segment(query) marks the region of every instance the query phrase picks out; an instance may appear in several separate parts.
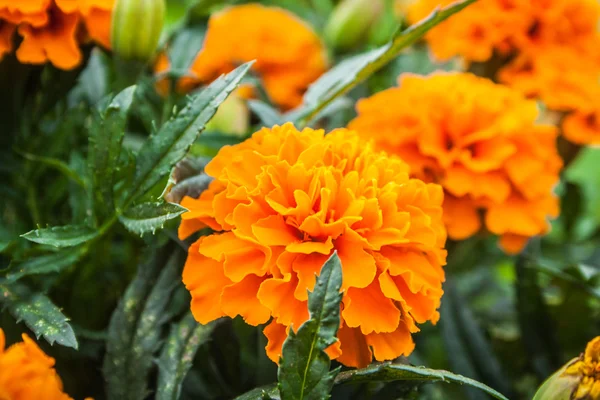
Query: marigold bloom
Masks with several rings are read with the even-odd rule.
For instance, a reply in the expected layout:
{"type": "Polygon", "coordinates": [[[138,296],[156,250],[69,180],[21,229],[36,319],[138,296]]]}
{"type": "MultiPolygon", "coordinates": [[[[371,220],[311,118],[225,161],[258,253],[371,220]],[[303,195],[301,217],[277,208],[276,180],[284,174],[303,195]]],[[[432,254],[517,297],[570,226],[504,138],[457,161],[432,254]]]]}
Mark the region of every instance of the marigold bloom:
{"type": "MultiPolygon", "coordinates": [[[[430,31],[426,38],[435,56],[441,59],[461,56],[470,61],[487,61],[495,54],[508,63],[499,70],[498,79],[520,90],[529,97],[539,97],[552,108],[562,110],[578,108],[581,100],[581,94],[587,87],[598,86],[600,75],[600,34],[597,27],[600,20],[600,3],[596,0],[479,0],[430,31]]],[[[451,4],[454,0],[418,0],[409,8],[408,16],[411,21],[415,22],[429,14],[436,6],[451,4]]]]}
{"type": "Polygon", "coordinates": [[[579,384],[572,396],[572,400],[600,400],[600,335],[589,342],[583,354],[565,369],[564,375],[569,375],[579,377],[579,384]]]}
{"type": "MultiPolygon", "coordinates": [[[[190,71],[196,78],[183,78],[179,83],[179,90],[186,91],[201,83],[208,83],[222,74],[229,72],[241,63],[256,60],[252,68],[260,77],[267,93],[275,104],[285,109],[291,108],[301,103],[302,96],[308,85],[317,79],[327,68],[327,57],[325,48],[320,39],[310,26],[288,11],[275,7],[267,7],[252,3],[227,8],[211,16],[202,49],[191,66],[190,71]]],[[[166,55],[161,55],[156,66],[157,73],[170,68],[166,55]]]]}
{"type": "Polygon", "coordinates": [[[446,194],[444,204],[444,218],[450,238],[458,240],[464,239],[480,231],[484,225],[491,232],[501,236],[501,246],[509,253],[519,252],[529,237],[545,233],[549,228],[547,218],[558,215],[558,201],[551,191],[557,182],[561,163],[555,147],[556,130],[553,126],[535,125],[538,113],[535,102],[524,98],[516,91],[471,74],[453,73],[437,73],[425,77],[407,74],[400,77],[400,87],[387,89],[357,103],[358,116],[349,124],[349,128],[357,131],[366,138],[373,138],[380,149],[398,155],[409,164],[414,177],[443,185],[446,194]]]}
{"type": "Polygon", "coordinates": [[[568,115],[564,120],[562,126],[564,137],[574,143],[585,145],[600,145],[600,106],[596,110],[582,111],[576,111],[568,115]]]}
{"type": "Polygon", "coordinates": [[[0,399],[17,400],[45,399],[50,400],[67,400],[72,398],[62,391],[62,382],[54,368],[55,360],[48,356],[38,347],[36,343],[25,334],[21,335],[24,341],[14,344],[5,350],[5,341],[4,332],[0,328],[0,399]]]}
{"type": "Polygon", "coordinates": [[[414,345],[411,334],[419,330],[416,324],[438,320],[446,253],[444,249],[445,235],[442,219],[443,190],[440,186],[409,178],[407,165],[398,158],[374,151],[370,143],[361,141],[356,133],[344,129],[336,130],[325,136],[322,130],[305,129],[300,132],[290,123],[270,129],[264,128],[241,144],[224,147],[206,167],[205,172],[216,179],[198,199],[187,197],[180,203],[191,211],[183,214],[179,234],[181,239],[206,226],[217,232],[203,237],[191,246],[182,279],[192,296],[191,310],[197,320],[203,324],[225,315],[232,317],[240,314],[248,324],[255,325],[272,322],[263,330],[268,339],[267,354],[274,361],[278,362],[282,344],[291,325],[295,330],[308,318],[307,291],[314,288],[315,276],[332,253],[337,250],[342,263],[344,293],[338,343],[329,349],[330,356],[348,366],[366,366],[372,359],[387,360],[412,352],[414,345]]]}
{"type": "Polygon", "coordinates": [[[0,57],[12,50],[12,41],[15,30],[22,37],[22,41],[16,53],[18,60],[24,63],[41,64],[49,61],[57,67],[66,70],[74,68],[80,64],[82,57],[79,47],[81,39],[88,37],[106,47],[110,45],[109,35],[111,10],[114,0],[30,0],[24,1],[0,0],[0,57]],[[85,35],[81,34],[81,27],[85,27],[85,35]]]}

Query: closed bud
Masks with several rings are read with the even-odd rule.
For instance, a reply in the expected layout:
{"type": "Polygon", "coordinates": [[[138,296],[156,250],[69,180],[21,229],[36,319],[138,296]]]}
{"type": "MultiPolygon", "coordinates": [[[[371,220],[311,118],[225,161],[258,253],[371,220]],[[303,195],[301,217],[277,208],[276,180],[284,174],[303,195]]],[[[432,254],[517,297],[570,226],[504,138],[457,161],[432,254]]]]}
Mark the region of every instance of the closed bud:
{"type": "Polygon", "coordinates": [[[536,393],[533,400],[600,400],[600,336],[589,342],[584,353],[570,361],[564,366],[545,381],[536,393]]]}
{"type": "Polygon", "coordinates": [[[366,37],[372,24],[376,21],[382,12],[385,4],[383,0],[342,0],[335,8],[330,17],[325,28],[325,38],[334,48],[341,49],[349,49],[353,47],[366,37]]]}
{"type": "Polygon", "coordinates": [[[117,0],[113,9],[111,32],[111,44],[113,51],[117,53],[122,59],[129,60],[147,61],[152,58],[156,50],[160,37],[164,22],[165,12],[165,0],[117,0]]]}

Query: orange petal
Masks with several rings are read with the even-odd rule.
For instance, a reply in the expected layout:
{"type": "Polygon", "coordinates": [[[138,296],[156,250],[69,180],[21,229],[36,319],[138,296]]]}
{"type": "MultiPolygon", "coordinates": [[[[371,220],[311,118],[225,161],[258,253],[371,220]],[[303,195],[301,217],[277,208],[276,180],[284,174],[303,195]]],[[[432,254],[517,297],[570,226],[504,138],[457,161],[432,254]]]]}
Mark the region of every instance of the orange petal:
{"type": "Polygon", "coordinates": [[[18,32],[24,38],[16,53],[19,61],[23,63],[42,64],[48,61],[60,69],[69,70],[74,68],[80,64],[82,57],[76,38],[76,30],[80,17],[76,14],[63,14],[58,12],[52,14],[52,20],[47,26],[39,28],[35,28],[28,25],[19,25],[18,32]]]}
{"type": "Polygon", "coordinates": [[[443,218],[448,232],[448,236],[455,240],[463,240],[477,233],[481,228],[481,219],[478,212],[476,204],[468,197],[457,198],[448,194],[444,199],[444,213],[443,218]]]}
{"type": "Polygon", "coordinates": [[[285,325],[277,323],[275,320],[272,320],[270,324],[265,327],[263,331],[268,340],[266,347],[265,347],[267,355],[273,362],[279,364],[279,360],[281,356],[283,344],[287,337],[287,329],[288,329],[285,325]]]}
{"type": "Polygon", "coordinates": [[[257,293],[261,284],[265,278],[254,275],[247,275],[242,281],[235,283],[224,288],[221,297],[221,308],[226,315],[233,317],[241,315],[246,323],[255,326],[267,322],[270,317],[270,310],[261,304],[257,297],[257,293]]]}
{"type": "Polygon", "coordinates": [[[111,9],[103,10],[95,7],[90,9],[89,13],[84,16],[85,25],[88,33],[91,39],[100,44],[107,49],[111,49],[110,36],[112,14],[111,9]]]}
{"type": "Polygon", "coordinates": [[[362,332],[366,334],[373,332],[390,332],[396,329],[400,320],[400,312],[393,302],[382,293],[378,281],[374,280],[370,285],[364,288],[349,288],[343,299],[344,307],[342,314],[344,320],[348,327],[360,327],[362,332]]]}
{"type": "Polygon", "coordinates": [[[11,52],[13,48],[13,36],[16,26],[9,23],[3,22],[5,21],[0,21],[0,61],[4,55],[11,52]]]}
{"type": "Polygon", "coordinates": [[[362,368],[370,364],[372,357],[372,353],[366,342],[366,338],[358,328],[351,328],[344,325],[338,330],[338,338],[341,346],[340,349],[342,354],[336,360],[349,367],[362,368]]]}
{"type": "Polygon", "coordinates": [[[392,360],[402,355],[408,356],[413,351],[415,346],[410,331],[404,323],[400,323],[395,331],[386,333],[373,333],[366,335],[366,344],[372,348],[375,359],[379,361],[392,360]]]}
{"type": "Polygon", "coordinates": [[[511,254],[517,254],[521,252],[525,247],[530,237],[508,233],[504,234],[500,237],[499,245],[506,253],[511,254]]]}
{"type": "Polygon", "coordinates": [[[264,280],[259,289],[257,296],[262,304],[271,310],[272,315],[277,318],[278,322],[287,326],[292,325],[296,329],[309,318],[308,307],[307,302],[298,300],[294,295],[298,282],[297,278],[292,274],[289,280],[271,278],[264,280]]]}
{"type": "Polygon", "coordinates": [[[196,241],[188,250],[188,257],[185,264],[182,276],[183,282],[192,295],[191,308],[192,313],[198,322],[205,324],[224,315],[221,306],[220,296],[225,287],[234,283],[224,275],[222,263],[201,255],[199,252],[200,241],[196,241]]]}
{"type": "Polygon", "coordinates": [[[298,237],[299,233],[296,229],[286,223],[281,215],[273,215],[259,220],[252,225],[252,231],[257,240],[261,243],[267,246],[285,246],[295,242],[299,242],[301,238],[298,237]]]}
{"type": "Polygon", "coordinates": [[[350,287],[363,288],[367,286],[374,280],[376,273],[376,266],[372,255],[364,250],[361,243],[357,241],[357,234],[350,230],[335,241],[335,247],[341,262],[343,282],[342,289],[345,290],[350,287]]]}
{"type": "Polygon", "coordinates": [[[317,253],[328,255],[330,254],[333,247],[333,242],[331,237],[328,237],[325,242],[316,242],[308,241],[302,242],[292,243],[286,246],[286,250],[289,252],[306,254],[317,253]]]}
{"type": "Polygon", "coordinates": [[[294,296],[299,300],[304,301],[308,299],[308,290],[312,291],[316,282],[316,277],[320,272],[322,267],[329,257],[330,256],[317,253],[307,254],[301,254],[287,253],[293,256],[295,255],[291,265],[292,270],[296,272],[299,281],[294,296]]]}

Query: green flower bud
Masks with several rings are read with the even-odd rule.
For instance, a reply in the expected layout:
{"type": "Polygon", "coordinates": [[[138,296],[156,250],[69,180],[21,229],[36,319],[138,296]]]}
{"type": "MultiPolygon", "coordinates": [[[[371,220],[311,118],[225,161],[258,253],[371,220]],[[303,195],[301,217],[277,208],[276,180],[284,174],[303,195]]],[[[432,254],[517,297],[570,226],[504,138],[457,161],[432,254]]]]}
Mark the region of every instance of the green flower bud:
{"type": "Polygon", "coordinates": [[[327,42],[337,49],[350,49],[361,41],[368,34],[370,27],[383,11],[384,7],[384,0],[342,0],[336,7],[332,13],[328,21],[324,32],[327,42]]]}
{"type": "Polygon", "coordinates": [[[249,126],[249,110],[245,100],[235,93],[233,93],[221,104],[212,119],[206,124],[206,131],[217,131],[224,134],[234,136],[242,136],[246,134],[249,126]]]}
{"type": "Polygon", "coordinates": [[[114,52],[124,59],[129,60],[147,61],[152,58],[156,50],[160,37],[164,22],[165,14],[165,0],[117,0],[113,10],[111,32],[111,45],[114,52]]]}

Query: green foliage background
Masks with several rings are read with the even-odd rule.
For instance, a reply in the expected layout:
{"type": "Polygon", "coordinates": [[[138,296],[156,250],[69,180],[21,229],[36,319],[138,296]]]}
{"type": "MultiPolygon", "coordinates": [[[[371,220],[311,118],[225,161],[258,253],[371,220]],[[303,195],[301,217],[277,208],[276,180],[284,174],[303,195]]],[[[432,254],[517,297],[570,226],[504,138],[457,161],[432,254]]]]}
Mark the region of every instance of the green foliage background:
{"type": "MultiPolygon", "coordinates": [[[[76,398],[92,396],[98,399],[211,399],[250,398],[319,399],[328,394],[340,399],[391,399],[402,398],[482,400],[492,398],[530,399],[543,379],[580,352],[600,328],[600,150],[559,143],[567,164],[557,191],[562,199],[562,213],[548,236],[532,240],[522,255],[510,258],[497,249],[495,238],[481,235],[459,243],[448,243],[450,254],[439,325],[426,325],[415,337],[418,346],[410,358],[373,366],[363,371],[340,370],[322,352],[336,335],[341,273],[336,255],[325,265],[316,291],[309,296],[311,319],[287,340],[280,369],[265,356],[263,329],[246,326],[240,319],[217,321],[206,326],[197,325],[189,312],[189,295],[179,281],[188,243],[176,239],[177,217],[186,209],[161,199],[173,176],[186,177],[173,191],[202,188],[202,165],[224,145],[239,142],[259,127],[287,121],[329,129],[345,125],[353,116],[355,100],[394,85],[399,73],[458,69],[459,63],[434,64],[423,44],[415,43],[425,31],[462,6],[435,16],[419,26],[394,34],[401,23],[391,17],[391,0],[386,11],[374,25],[378,28],[346,51],[328,50],[336,66],[308,90],[302,107],[282,115],[264,97],[249,102],[254,115],[245,137],[218,130],[201,132],[220,104],[241,81],[253,80],[247,64],[189,97],[172,93],[163,99],[154,91],[155,78],[149,69],[132,76],[129,65],[98,49],[85,49],[87,62],[75,71],[64,72],[50,66],[28,67],[7,56],[0,64],[0,246],[0,324],[11,344],[24,332],[37,336],[43,349],[55,359],[67,392],[76,398]],[[457,382],[464,385],[421,385],[429,381],[457,382]]],[[[172,80],[184,74],[200,46],[210,12],[241,1],[169,0],[162,44],[168,44],[172,80]]],[[[322,32],[336,3],[332,0],[269,0],[262,3],[288,8],[322,32]]]]}

